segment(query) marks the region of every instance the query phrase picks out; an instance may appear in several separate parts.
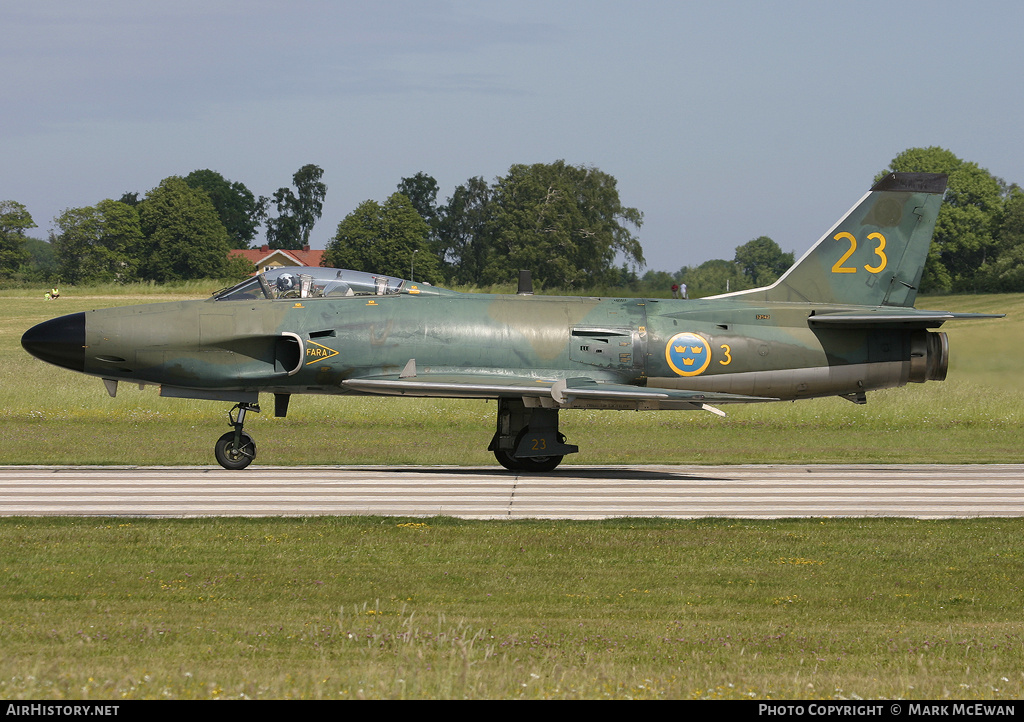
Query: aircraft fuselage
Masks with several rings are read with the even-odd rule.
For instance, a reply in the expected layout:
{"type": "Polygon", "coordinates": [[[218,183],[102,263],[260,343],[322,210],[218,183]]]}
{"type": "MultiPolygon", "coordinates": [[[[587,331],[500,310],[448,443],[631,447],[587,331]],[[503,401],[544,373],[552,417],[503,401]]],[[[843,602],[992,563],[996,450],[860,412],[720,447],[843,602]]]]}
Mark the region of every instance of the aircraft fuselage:
{"type": "Polygon", "coordinates": [[[740,300],[681,300],[455,294],[419,297],[407,295],[263,301],[194,301],[97,310],[85,313],[82,371],[102,378],[164,385],[181,389],[331,394],[360,393],[344,383],[348,378],[397,374],[413,358],[420,374],[504,374],[550,381],[584,375],[600,382],[672,389],[693,389],[783,399],[852,394],[927,380],[920,369],[921,338],[930,332],[896,328],[829,329],[809,327],[808,317],[838,309],[804,304],[755,304],[740,300]]]}

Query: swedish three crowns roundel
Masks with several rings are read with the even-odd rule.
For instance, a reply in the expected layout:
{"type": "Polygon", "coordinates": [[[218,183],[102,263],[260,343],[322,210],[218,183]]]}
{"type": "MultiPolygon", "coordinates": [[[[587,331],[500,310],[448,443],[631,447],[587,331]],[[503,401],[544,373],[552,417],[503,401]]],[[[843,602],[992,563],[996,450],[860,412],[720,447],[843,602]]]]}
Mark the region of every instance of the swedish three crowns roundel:
{"type": "Polygon", "coordinates": [[[683,376],[693,376],[701,374],[709,365],[711,358],[710,348],[707,340],[698,334],[689,332],[675,334],[667,344],[665,353],[667,362],[671,369],[677,374],[683,376]]]}

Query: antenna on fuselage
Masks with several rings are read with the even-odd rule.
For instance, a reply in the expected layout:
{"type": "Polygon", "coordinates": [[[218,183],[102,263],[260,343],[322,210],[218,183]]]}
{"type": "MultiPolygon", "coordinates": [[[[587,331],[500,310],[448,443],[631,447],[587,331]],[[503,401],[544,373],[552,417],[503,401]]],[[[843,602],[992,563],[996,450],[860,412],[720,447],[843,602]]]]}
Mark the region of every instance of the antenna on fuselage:
{"type": "Polygon", "coordinates": [[[520,270],[519,277],[517,295],[533,295],[533,289],[531,271],[529,270],[520,270]]]}

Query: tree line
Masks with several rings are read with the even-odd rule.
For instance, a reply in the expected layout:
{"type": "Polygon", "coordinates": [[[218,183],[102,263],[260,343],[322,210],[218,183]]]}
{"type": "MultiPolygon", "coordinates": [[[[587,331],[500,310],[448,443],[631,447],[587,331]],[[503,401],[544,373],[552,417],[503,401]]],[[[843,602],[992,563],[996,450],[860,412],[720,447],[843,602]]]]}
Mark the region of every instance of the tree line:
{"type": "MultiPolygon", "coordinates": [[[[376,272],[438,284],[487,286],[512,282],[520,269],[530,269],[538,286],[573,291],[600,288],[647,295],[668,295],[673,285],[685,285],[691,298],[771,284],[793,263],[794,253],[784,252],[770,237],[762,236],[736,247],[733,259],[715,259],[674,272],[651,270],[639,275],[645,263],[638,232],[643,222],[643,212],[621,204],[615,178],[593,167],[574,166],[561,160],[552,163],[514,166],[490,183],[477,176],[458,186],[446,201],[439,202],[437,180],[423,172],[401,179],[394,192],[384,201],[366,200],[343,219],[326,245],[324,265],[376,272]]],[[[0,277],[72,283],[243,277],[253,270],[228,250],[253,246],[261,226],[271,248],[296,249],[308,245],[327,192],[319,166],[308,164],[294,174],[291,187],[282,187],[270,197],[257,197],[245,186],[208,169],[167,178],[141,198],[135,192],[85,208],[69,209],[55,219],[49,243],[28,238],[27,230],[36,226],[25,207],[14,201],[0,201],[0,277]]],[[[906,149],[877,175],[895,171],[948,173],[949,181],[922,283],[923,292],[983,292],[1024,291],[1024,191],[940,147],[906,149]]]]}
{"type": "Polygon", "coordinates": [[[621,274],[616,263],[621,255],[623,266],[639,269],[644,265],[642,246],[632,230],[642,227],[643,213],[621,203],[614,177],[595,168],[570,165],[561,160],[549,164],[513,165],[506,174],[489,184],[478,176],[457,187],[446,203],[437,203],[438,185],[434,178],[422,172],[400,180],[396,191],[382,205],[368,199],[340,223],[334,237],[329,241],[323,260],[326,265],[374,271],[405,277],[415,267],[417,280],[456,285],[489,285],[507,283],[516,278],[520,269],[529,269],[540,286],[575,289],[618,283],[621,274]]]}
{"type": "Polygon", "coordinates": [[[275,248],[299,248],[308,241],[310,233],[320,215],[327,188],[320,180],[324,171],[315,165],[305,165],[292,176],[296,191],[284,186],[273,195],[277,215],[268,213],[271,199],[256,196],[242,183],[230,181],[212,170],[196,170],[184,177],[170,176],[140,198],[137,192],[124,193],[119,200],[105,199],[93,206],[65,210],[55,221],[48,243],[26,237],[27,230],[37,226],[24,206],[14,201],[0,201],[0,277],[69,284],[146,281],[164,282],[205,278],[241,278],[253,272],[250,263],[228,252],[249,247],[263,224],[269,241],[275,248]]]}

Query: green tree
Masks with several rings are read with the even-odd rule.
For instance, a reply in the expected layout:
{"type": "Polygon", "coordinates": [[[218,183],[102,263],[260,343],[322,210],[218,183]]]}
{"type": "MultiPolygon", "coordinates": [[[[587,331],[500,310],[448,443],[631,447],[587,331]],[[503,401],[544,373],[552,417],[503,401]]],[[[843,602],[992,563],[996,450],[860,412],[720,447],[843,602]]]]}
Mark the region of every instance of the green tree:
{"type": "Polygon", "coordinates": [[[492,249],[492,188],[480,177],[474,177],[456,188],[448,203],[438,209],[436,237],[434,247],[436,255],[441,261],[446,278],[453,283],[469,285],[480,282],[487,259],[492,249]]]}
{"type": "Polygon", "coordinates": [[[269,247],[276,249],[296,250],[301,249],[301,229],[298,217],[293,210],[297,203],[297,199],[289,188],[280,188],[274,194],[272,199],[278,213],[277,217],[268,217],[266,221],[266,235],[269,247]]]}
{"type": "Polygon", "coordinates": [[[308,245],[311,232],[316,223],[322,215],[323,202],[326,196],[327,186],[321,181],[324,171],[316,165],[308,164],[298,170],[292,178],[297,191],[297,200],[296,215],[299,222],[302,245],[308,245]]]}
{"type": "Polygon", "coordinates": [[[888,169],[875,176],[875,183],[890,172],[907,172],[940,173],[951,174],[964,162],[949,150],[936,146],[931,146],[926,148],[917,147],[904,150],[892,160],[888,169]]]}
{"type": "Polygon", "coordinates": [[[28,267],[24,269],[23,274],[26,280],[46,283],[58,280],[59,276],[58,266],[53,243],[34,238],[26,238],[26,249],[29,255],[28,267]]]}
{"type": "Polygon", "coordinates": [[[11,275],[30,259],[26,248],[26,242],[25,231],[36,226],[25,206],[12,200],[0,201],[0,275],[11,275]]]}
{"type": "Polygon", "coordinates": [[[428,226],[405,194],[393,193],[383,205],[371,200],[366,200],[340,222],[336,233],[325,250],[323,265],[378,273],[403,278],[414,275],[416,280],[437,284],[441,282],[440,266],[437,256],[432,253],[428,243],[428,226]]]}
{"type": "Polygon", "coordinates": [[[142,273],[145,278],[161,282],[223,276],[230,246],[228,234],[207,194],[203,191],[191,188],[182,178],[172,176],[162,181],[158,187],[150,191],[139,205],[139,216],[147,250],[142,261],[142,273]]]}
{"type": "Polygon", "coordinates": [[[255,265],[247,259],[238,255],[229,254],[225,265],[219,277],[226,280],[242,280],[252,276],[256,269],[255,265]]]}
{"type": "Polygon", "coordinates": [[[572,166],[560,160],[550,164],[515,165],[495,184],[490,210],[490,248],[480,280],[484,283],[504,283],[515,277],[519,269],[531,269],[535,280],[546,286],[582,287],[615,282],[620,275],[615,263],[617,254],[622,254],[628,263],[641,267],[644,263],[641,244],[626,226],[641,227],[644,217],[639,210],[621,205],[615,178],[597,169],[572,166]]]}
{"type": "Polygon", "coordinates": [[[107,199],[92,207],[69,209],[55,219],[58,231],[52,238],[60,277],[65,282],[75,284],[87,282],[136,281],[143,245],[143,237],[138,213],[134,207],[121,202],[107,199]]]}
{"type": "Polygon", "coordinates": [[[408,197],[414,208],[432,229],[438,216],[436,200],[439,189],[437,181],[431,176],[419,171],[414,177],[402,178],[398,186],[398,192],[408,197]]]}
{"type": "Polygon", "coordinates": [[[674,275],[668,272],[659,270],[648,270],[640,280],[640,290],[642,294],[646,296],[667,298],[671,296],[671,289],[673,285],[678,285],[679,279],[674,275]]]}
{"type": "Polygon", "coordinates": [[[995,257],[979,268],[978,277],[979,287],[987,291],[1002,292],[1024,292],[1024,191],[1014,184],[1008,190],[995,235],[995,257]]]}
{"type": "Polygon", "coordinates": [[[691,299],[754,288],[755,285],[750,276],[745,273],[737,262],[720,259],[713,259],[703,263],[696,267],[683,267],[678,274],[681,282],[687,285],[688,294],[691,299]]]}
{"type": "Polygon", "coordinates": [[[269,200],[261,196],[258,200],[244,184],[227,180],[220,174],[210,169],[194,171],[183,179],[192,188],[206,191],[229,235],[232,248],[244,249],[249,248],[256,235],[258,229],[266,215],[266,208],[269,200]]]}
{"type": "Polygon", "coordinates": [[[298,250],[309,244],[311,231],[322,214],[322,208],[328,187],[321,181],[323,170],[316,165],[308,164],[298,170],[293,176],[293,184],[297,190],[294,194],[290,188],[282,187],[272,196],[278,213],[277,218],[267,218],[267,240],[271,248],[298,250]]]}
{"type": "Polygon", "coordinates": [[[794,254],[783,252],[776,242],[766,236],[761,236],[736,248],[735,257],[735,262],[754,287],[760,287],[770,285],[794,264],[794,254]]]}

